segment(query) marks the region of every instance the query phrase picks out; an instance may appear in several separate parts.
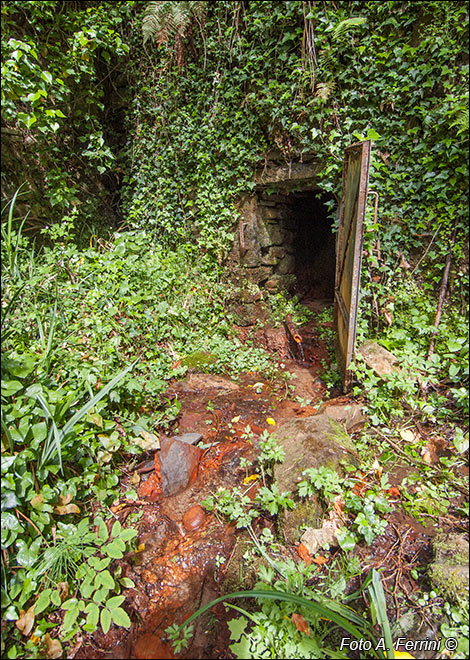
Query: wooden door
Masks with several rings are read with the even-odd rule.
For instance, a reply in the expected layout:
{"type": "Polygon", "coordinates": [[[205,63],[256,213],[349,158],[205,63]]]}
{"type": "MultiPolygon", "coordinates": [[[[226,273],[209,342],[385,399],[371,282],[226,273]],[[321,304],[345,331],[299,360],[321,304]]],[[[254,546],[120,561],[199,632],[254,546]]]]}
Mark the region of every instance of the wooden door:
{"type": "Polygon", "coordinates": [[[344,393],[350,389],[352,377],[349,367],[354,353],[360,284],[362,254],[363,224],[366,205],[369,171],[371,140],[354,144],[345,149],[342,195],[340,207],[339,227],[336,245],[336,262],[334,316],[337,334],[336,352],[344,393]]]}

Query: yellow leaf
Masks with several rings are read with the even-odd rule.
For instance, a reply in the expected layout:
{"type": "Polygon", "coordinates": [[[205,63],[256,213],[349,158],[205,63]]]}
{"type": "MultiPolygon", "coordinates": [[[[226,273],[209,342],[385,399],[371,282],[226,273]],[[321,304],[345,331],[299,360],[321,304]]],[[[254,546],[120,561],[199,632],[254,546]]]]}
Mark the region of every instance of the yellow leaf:
{"type": "Polygon", "coordinates": [[[415,660],[413,659],[416,658],[408,653],[409,652],[403,651],[399,651],[395,650],[394,652],[395,654],[395,658],[398,659],[406,659],[406,658],[415,660]]]}
{"type": "Polygon", "coordinates": [[[254,474],[247,477],[243,480],[243,484],[247,484],[251,481],[256,480],[260,477],[259,476],[258,474],[254,474]]]}
{"type": "Polygon", "coordinates": [[[276,423],[274,419],[270,417],[269,416],[266,420],[266,422],[270,425],[275,425],[276,423]]]}
{"type": "Polygon", "coordinates": [[[16,627],[18,628],[23,635],[28,636],[33,628],[35,618],[34,615],[34,604],[26,612],[20,609],[20,615],[19,619],[15,623],[16,627]]]}
{"type": "Polygon", "coordinates": [[[130,481],[133,485],[136,485],[140,483],[140,477],[139,473],[135,472],[133,472],[130,481]]]}
{"type": "Polygon", "coordinates": [[[62,515],[67,515],[73,513],[80,513],[80,511],[79,507],[75,504],[66,504],[68,505],[60,506],[55,506],[53,510],[55,514],[62,515]]]}
{"type": "Polygon", "coordinates": [[[141,543],[134,552],[136,554],[144,550],[145,550],[145,543],[141,543]]]}
{"type": "Polygon", "coordinates": [[[33,508],[37,508],[40,504],[44,502],[44,499],[42,494],[36,494],[32,499],[30,503],[33,508]]]}

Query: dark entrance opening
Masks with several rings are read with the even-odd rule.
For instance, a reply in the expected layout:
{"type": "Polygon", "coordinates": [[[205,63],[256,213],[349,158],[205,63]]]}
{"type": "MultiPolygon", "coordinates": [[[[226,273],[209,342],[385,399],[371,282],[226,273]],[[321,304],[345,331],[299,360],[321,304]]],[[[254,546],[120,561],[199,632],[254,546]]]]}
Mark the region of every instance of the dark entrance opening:
{"type": "Polygon", "coordinates": [[[332,230],[332,218],[336,204],[335,196],[317,190],[292,193],[288,196],[294,233],[293,248],[295,260],[294,273],[296,277],[295,291],[304,304],[316,300],[333,301],[334,296],[335,270],[336,257],[335,252],[335,235],[332,230]]]}

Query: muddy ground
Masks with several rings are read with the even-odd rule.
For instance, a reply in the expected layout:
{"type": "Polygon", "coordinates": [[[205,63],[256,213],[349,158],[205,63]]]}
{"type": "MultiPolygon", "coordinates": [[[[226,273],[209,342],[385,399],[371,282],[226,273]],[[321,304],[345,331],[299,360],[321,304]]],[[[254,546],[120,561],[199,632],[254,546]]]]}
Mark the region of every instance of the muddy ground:
{"type": "MultiPolygon", "coordinates": [[[[233,572],[233,561],[240,561],[235,550],[239,532],[231,525],[200,507],[201,501],[220,487],[229,488],[237,486],[254,496],[257,484],[246,479],[249,474],[240,464],[240,458],[255,460],[257,451],[253,436],[247,437],[246,426],[257,436],[288,419],[316,414],[321,402],[333,397],[346,404],[349,399],[327,389],[321,378],[323,367],[328,361],[328,351],[319,336],[318,327],[311,323],[300,330],[302,343],[296,346],[285,328],[264,328],[251,338],[271,352],[274,358],[295,375],[293,392],[263,379],[254,373],[241,374],[236,380],[192,371],[181,381],[172,383],[167,395],[179,399],[182,409],[172,434],[199,433],[203,438],[199,442],[197,470],[190,474],[189,484],[183,491],[167,496],[163,494],[152,469],[139,472],[134,462],[123,466],[120,500],[111,509],[123,524],[131,513],[143,512],[138,524],[138,549],[117,562],[125,575],[134,581],[135,588],[125,590],[125,606],[133,624],[129,630],[113,627],[106,636],[97,631],[93,636],[84,635],[71,650],[68,658],[232,658],[226,621],[234,616],[220,604],[196,622],[194,635],[188,649],[175,657],[164,629],[174,623],[180,624],[197,609],[220,594],[228,570],[233,572]],[[137,488],[140,499],[135,501],[125,499],[128,488],[137,488]]],[[[365,574],[374,567],[384,569],[383,577],[392,623],[410,615],[414,623],[408,637],[437,634],[436,623],[427,619],[424,611],[416,602],[421,587],[411,575],[413,567],[426,565],[431,559],[431,541],[436,529],[432,523],[425,527],[398,507],[388,518],[388,525],[384,534],[371,545],[355,548],[365,574]]],[[[392,487],[399,485],[410,467],[398,459],[389,477],[392,487]]],[[[259,532],[265,526],[276,531],[276,521],[268,517],[254,522],[259,532]]],[[[296,544],[284,548],[287,555],[301,563],[296,544]]],[[[329,569],[328,564],[318,567],[318,576],[324,575],[329,569]]],[[[250,330],[240,328],[241,337],[246,340],[250,330]]],[[[153,459],[153,452],[138,459],[153,459]]],[[[359,577],[350,589],[359,587],[359,577]]],[[[450,530],[456,520],[446,522],[450,530]]]]}

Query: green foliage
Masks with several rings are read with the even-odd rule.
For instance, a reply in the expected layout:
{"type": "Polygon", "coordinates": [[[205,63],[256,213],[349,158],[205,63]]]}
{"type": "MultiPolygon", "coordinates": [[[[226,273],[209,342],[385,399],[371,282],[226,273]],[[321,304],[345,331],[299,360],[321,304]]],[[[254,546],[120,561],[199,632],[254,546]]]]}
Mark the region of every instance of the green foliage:
{"type": "Polygon", "coordinates": [[[243,615],[229,622],[232,642],[230,648],[237,658],[292,658],[342,658],[347,657],[328,636],[334,624],[351,635],[351,639],[370,640],[370,657],[385,658],[394,658],[394,653],[390,635],[390,628],[385,609],[385,599],[380,578],[374,568],[364,585],[372,581],[369,589],[374,607],[372,614],[373,622],[377,615],[385,639],[386,654],[377,643],[374,630],[370,622],[350,607],[328,598],[307,586],[308,572],[299,574],[296,564],[284,562],[282,567],[285,578],[271,584],[274,575],[267,576],[269,583],[259,582],[253,590],[227,594],[216,599],[199,609],[178,628],[174,626],[166,631],[179,649],[188,643],[189,637],[186,627],[215,604],[237,598],[256,598],[260,607],[259,611],[251,612],[229,603],[231,608],[243,615]]]}
{"type": "Polygon", "coordinates": [[[341,484],[342,480],[336,471],[325,466],[318,468],[309,468],[303,471],[302,475],[308,476],[308,480],[303,480],[298,483],[298,492],[301,497],[310,497],[316,493],[325,501],[332,500],[338,494],[342,492],[341,484]]]}
{"type": "Polygon", "coordinates": [[[98,533],[91,532],[89,518],[83,518],[78,525],[60,525],[56,544],[45,550],[36,567],[33,565],[32,574],[36,580],[45,575],[45,586],[35,604],[35,615],[52,608],[60,607],[66,613],[61,627],[64,634],[76,632],[82,628],[88,632],[94,632],[97,628],[99,620],[104,633],[108,632],[112,620],[118,626],[130,627],[130,620],[124,609],[120,607],[126,597],[111,595],[120,592],[123,587],[134,587],[134,583],[126,577],[120,578],[120,569],[111,573],[108,568],[113,560],[122,557],[129,541],[137,535],[137,529],[123,529],[118,520],[114,522],[110,534],[102,518],[95,518],[94,525],[98,526],[98,533]],[[64,592],[64,582],[78,584],[74,597],[63,600],[60,595],[64,592]]]}

